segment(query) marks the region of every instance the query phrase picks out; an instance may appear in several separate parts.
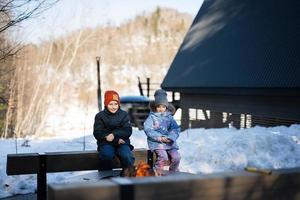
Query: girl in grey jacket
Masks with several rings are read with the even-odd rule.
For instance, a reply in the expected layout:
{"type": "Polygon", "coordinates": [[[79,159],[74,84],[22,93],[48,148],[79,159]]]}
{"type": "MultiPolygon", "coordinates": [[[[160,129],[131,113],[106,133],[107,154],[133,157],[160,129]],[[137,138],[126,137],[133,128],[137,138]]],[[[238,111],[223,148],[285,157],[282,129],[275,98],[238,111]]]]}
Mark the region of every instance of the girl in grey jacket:
{"type": "Polygon", "coordinates": [[[178,146],[176,141],[179,136],[180,128],[174,119],[169,109],[168,108],[169,106],[167,98],[167,94],[164,90],[160,89],[154,93],[155,100],[154,103],[154,110],[150,112],[149,116],[144,123],[144,130],[147,136],[147,140],[149,149],[155,152],[157,156],[157,159],[155,165],[156,171],[158,175],[162,175],[164,167],[170,158],[170,164],[169,171],[172,172],[178,171],[180,160],[180,155],[178,151],[178,146]]]}

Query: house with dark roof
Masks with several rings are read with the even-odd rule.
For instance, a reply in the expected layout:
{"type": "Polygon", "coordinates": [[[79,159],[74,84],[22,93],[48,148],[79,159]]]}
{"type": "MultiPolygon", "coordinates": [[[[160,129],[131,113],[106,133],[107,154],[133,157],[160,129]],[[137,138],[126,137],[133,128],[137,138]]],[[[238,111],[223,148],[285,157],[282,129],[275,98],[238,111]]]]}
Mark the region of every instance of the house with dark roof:
{"type": "Polygon", "coordinates": [[[182,110],[182,117],[181,124],[183,129],[191,127],[226,127],[232,125],[238,128],[257,125],[270,126],[283,124],[287,125],[300,122],[300,2],[293,0],[282,1],[276,0],[205,0],[182,43],[161,85],[164,90],[180,93],[180,101],[179,105],[182,110]],[[199,119],[202,115],[203,119],[199,119]]]}

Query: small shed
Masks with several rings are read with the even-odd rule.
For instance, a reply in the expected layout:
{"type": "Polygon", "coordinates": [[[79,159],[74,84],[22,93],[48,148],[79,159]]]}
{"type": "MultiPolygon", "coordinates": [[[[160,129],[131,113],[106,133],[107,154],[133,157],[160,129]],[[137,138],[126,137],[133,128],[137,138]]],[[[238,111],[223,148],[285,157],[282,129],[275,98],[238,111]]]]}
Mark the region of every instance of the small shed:
{"type": "Polygon", "coordinates": [[[180,107],[182,111],[182,117],[181,124],[183,129],[191,127],[226,127],[231,125],[238,128],[257,125],[270,126],[283,124],[287,125],[300,122],[300,2],[293,0],[282,1],[276,0],[205,0],[184,39],[163,81],[161,87],[166,90],[180,93],[180,107]]]}

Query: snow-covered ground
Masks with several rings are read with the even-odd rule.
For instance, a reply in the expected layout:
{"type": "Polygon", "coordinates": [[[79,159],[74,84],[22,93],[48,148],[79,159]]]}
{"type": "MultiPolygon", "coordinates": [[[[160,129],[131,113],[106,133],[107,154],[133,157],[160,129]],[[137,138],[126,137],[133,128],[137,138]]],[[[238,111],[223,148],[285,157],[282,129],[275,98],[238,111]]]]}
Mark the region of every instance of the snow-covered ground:
{"type": "MultiPolygon", "coordinates": [[[[240,171],[246,166],[251,166],[272,169],[300,167],[300,125],[293,125],[289,127],[281,126],[270,128],[257,127],[239,130],[233,128],[211,129],[190,129],[182,132],[178,141],[182,158],[179,170],[194,173],[211,173],[225,171],[240,171]]],[[[63,137],[61,138],[31,138],[15,140],[11,139],[5,140],[0,140],[1,151],[0,164],[0,198],[18,194],[34,193],[36,189],[36,175],[6,176],[6,155],[10,153],[16,153],[16,144],[18,153],[35,152],[68,151],[83,150],[84,137],[77,137],[69,138],[63,137]]],[[[48,183],[60,183],[67,182],[70,177],[84,172],[70,172],[66,173],[56,173],[47,175],[48,183]]],[[[145,134],[142,131],[134,130],[131,141],[136,148],[146,148],[147,146],[145,134]]],[[[96,150],[96,142],[92,135],[85,136],[85,150],[96,150]]],[[[72,133],[71,135],[77,136],[81,133],[72,133]]],[[[91,133],[91,130],[87,130],[86,133],[91,133]]]]}

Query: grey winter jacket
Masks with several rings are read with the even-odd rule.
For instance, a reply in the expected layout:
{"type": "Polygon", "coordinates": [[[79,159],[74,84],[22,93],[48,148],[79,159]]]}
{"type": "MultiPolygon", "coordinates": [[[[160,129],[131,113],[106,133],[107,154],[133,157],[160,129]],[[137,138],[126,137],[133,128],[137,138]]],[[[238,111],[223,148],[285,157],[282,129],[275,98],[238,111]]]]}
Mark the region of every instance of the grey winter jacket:
{"type": "Polygon", "coordinates": [[[169,111],[167,111],[163,113],[155,112],[150,112],[149,116],[148,117],[144,123],[144,130],[147,136],[147,140],[148,144],[150,150],[163,149],[167,150],[168,149],[177,149],[179,148],[176,142],[176,141],[179,136],[180,128],[169,111]],[[170,140],[171,140],[171,143],[164,143],[159,140],[160,136],[164,136],[170,140]]]}

